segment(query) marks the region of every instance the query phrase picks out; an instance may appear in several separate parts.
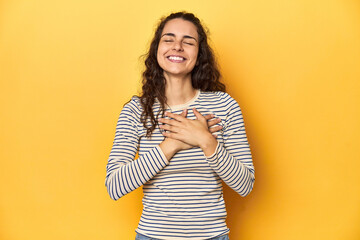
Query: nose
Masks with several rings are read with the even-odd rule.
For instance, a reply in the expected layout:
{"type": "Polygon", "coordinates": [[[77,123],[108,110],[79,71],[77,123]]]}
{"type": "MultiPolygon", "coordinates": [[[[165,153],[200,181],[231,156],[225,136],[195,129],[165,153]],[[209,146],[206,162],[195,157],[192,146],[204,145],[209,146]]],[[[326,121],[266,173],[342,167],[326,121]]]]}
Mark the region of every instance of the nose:
{"type": "Polygon", "coordinates": [[[177,51],[183,51],[183,49],[181,41],[174,41],[173,49],[177,51]]]}

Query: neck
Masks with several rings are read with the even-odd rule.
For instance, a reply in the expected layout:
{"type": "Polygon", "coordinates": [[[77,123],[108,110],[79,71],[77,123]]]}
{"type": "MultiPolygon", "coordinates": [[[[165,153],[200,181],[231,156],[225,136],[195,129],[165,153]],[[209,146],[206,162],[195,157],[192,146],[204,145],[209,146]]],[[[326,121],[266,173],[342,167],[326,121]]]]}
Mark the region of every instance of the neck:
{"type": "Polygon", "coordinates": [[[171,76],[165,75],[166,82],[165,89],[165,93],[167,100],[167,105],[171,106],[183,104],[187,102],[192,99],[195,95],[197,90],[192,87],[191,79],[191,75],[182,76],[176,77],[178,76],[171,76]]]}

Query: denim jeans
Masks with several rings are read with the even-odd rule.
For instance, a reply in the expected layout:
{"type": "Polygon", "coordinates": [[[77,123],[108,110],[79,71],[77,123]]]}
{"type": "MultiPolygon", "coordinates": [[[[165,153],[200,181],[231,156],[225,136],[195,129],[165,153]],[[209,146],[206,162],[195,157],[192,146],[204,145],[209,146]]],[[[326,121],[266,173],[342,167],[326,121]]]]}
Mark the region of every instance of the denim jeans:
{"type": "MultiPolygon", "coordinates": [[[[149,237],[139,234],[137,234],[135,240],[160,240],[158,239],[149,237]]],[[[229,237],[227,233],[226,235],[224,235],[208,239],[206,240],[229,240],[229,237]]]]}

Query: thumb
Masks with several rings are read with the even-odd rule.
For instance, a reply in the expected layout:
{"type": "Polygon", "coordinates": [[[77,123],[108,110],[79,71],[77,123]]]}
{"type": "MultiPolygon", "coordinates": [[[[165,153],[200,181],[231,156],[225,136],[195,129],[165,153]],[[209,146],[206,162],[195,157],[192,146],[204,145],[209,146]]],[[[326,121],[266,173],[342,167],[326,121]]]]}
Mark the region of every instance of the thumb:
{"type": "Polygon", "coordinates": [[[187,114],[187,109],[184,109],[180,115],[186,118],[187,114]]]}

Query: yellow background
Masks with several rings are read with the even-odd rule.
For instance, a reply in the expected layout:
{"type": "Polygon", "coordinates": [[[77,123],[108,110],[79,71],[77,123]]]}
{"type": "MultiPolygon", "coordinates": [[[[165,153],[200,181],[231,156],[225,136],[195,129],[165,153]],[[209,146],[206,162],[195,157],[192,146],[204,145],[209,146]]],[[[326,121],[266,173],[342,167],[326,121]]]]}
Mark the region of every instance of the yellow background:
{"type": "Polygon", "coordinates": [[[140,91],[140,75],[142,67],[139,57],[146,52],[156,24],[159,18],[173,11],[185,10],[196,13],[210,30],[210,34],[229,93],[239,102],[243,112],[256,170],[255,188],[248,197],[242,198],[229,188],[225,190],[231,239],[262,240],[325,239],[360,240],[360,162],[359,145],[360,128],[360,2],[355,0],[318,0],[204,1],[185,0],[181,1],[106,1],[64,0],[60,1],[32,0],[0,1],[0,89],[1,110],[0,239],[9,240],[37,239],[66,240],[134,239],[136,227],[141,213],[141,188],[115,202],[109,198],[104,185],[106,163],[111,148],[118,116],[124,103],[140,91]]]}

